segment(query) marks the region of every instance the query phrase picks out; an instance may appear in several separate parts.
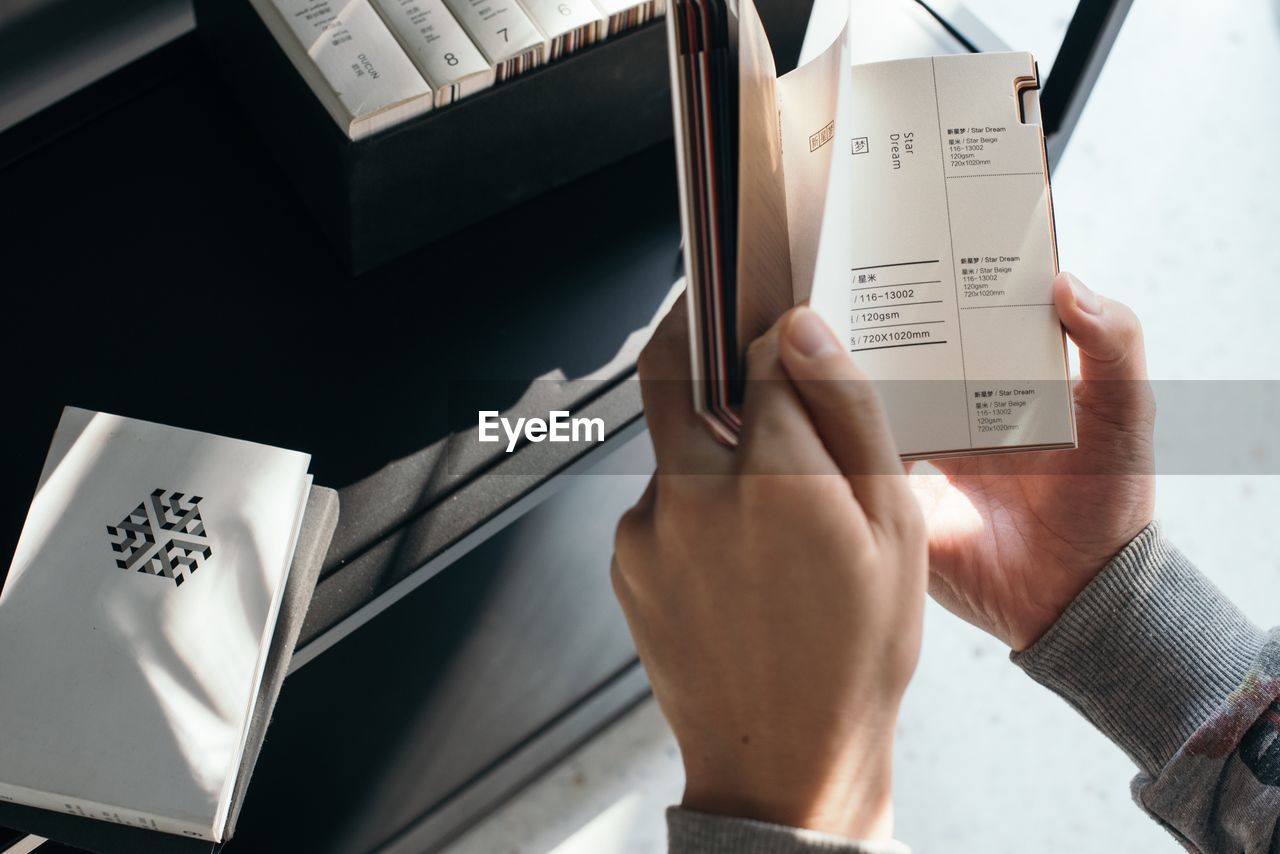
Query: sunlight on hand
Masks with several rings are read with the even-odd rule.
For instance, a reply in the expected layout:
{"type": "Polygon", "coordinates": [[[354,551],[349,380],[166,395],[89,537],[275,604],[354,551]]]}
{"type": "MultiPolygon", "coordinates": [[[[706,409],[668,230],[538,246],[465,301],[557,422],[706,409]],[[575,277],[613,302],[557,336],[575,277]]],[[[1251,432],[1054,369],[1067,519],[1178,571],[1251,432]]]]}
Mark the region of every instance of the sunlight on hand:
{"type": "Polygon", "coordinates": [[[968,497],[953,485],[950,480],[928,462],[916,463],[908,477],[909,485],[919,504],[927,522],[931,536],[943,533],[953,536],[963,536],[976,533],[984,527],[982,517],[968,497]]]}

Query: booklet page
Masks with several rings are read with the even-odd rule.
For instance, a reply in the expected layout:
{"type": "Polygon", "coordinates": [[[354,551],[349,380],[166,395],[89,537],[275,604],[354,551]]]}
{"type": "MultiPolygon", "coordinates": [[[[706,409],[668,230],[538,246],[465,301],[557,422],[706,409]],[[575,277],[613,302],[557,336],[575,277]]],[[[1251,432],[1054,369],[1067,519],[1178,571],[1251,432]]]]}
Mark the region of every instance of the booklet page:
{"type": "Polygon", "coordinates": [[[1050,297],[1056,259],[1044,150],[1034,111],[1023,122],[1021,92],[1035,81],[1034,61],[1026,52],[913,59],[853,66],[846,101],[851,120],[833,150],[831,193],[851,200],[846,219],[836,224],[851,256],[843,271],[830,264],[815,271],[812,304],[844,339],[861,369],[878,382],[901,454],[908,457],[1032,447],[1064,447],[1075,443],[1063,334],[1050,297]]]}

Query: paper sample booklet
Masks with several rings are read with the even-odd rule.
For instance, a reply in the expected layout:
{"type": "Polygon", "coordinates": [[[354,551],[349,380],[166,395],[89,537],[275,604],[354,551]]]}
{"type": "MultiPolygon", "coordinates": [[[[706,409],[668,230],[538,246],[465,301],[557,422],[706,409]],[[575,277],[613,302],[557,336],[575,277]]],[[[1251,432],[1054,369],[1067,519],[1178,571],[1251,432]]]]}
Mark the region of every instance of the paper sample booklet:
{"type": "Polygon", "coordinates": [[[57,428],[0,599],[0,800],[210,841],[222,840],[311,481],[307,454],[68,407],[57,428]]]}
{"type": "Polygon", "coordinates": [[[693,360],[695,405],[721,439],[732,444],[740,427],[744,348],[790,307],[807,299],[842,340],[862,370],[876,382],[904,459],[1075,446],[1075,431],[1064,335],[1050,298],[1057,262],[1047,163],[1038,106],[1036,65],[1028,53],[973,54],[851,65],[845,27],[817,58],[778,79],[766,35],[751,0],[676,0],[667,19],[693,360]]]}

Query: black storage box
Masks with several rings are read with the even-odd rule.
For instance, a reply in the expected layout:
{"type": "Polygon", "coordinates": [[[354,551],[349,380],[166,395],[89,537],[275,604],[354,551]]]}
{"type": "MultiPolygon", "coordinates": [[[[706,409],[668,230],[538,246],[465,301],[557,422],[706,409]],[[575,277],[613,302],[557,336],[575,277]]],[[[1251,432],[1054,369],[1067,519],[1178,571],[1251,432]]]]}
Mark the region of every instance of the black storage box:
{"type": "MultiPolygon", "coordinates": [[[[671,137],[671,114],[664,20],[655,21],[354,143],[341,131],[290,62],[248,0],[195,0],[198,32],[203,45],[278,162],[354,274],[359,273],[671,137]]],[[[794,66],[813,0],[758,0],[781,73],[794,66]]],[[[572,223],[566,223],[566,238],[571,241],[572,223]]]]}

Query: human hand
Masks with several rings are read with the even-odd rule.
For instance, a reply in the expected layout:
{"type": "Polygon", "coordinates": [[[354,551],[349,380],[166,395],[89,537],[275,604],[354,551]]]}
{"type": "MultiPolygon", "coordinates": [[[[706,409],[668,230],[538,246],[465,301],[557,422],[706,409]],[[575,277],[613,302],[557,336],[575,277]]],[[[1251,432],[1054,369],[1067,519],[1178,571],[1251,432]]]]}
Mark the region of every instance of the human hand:
{"type": "Polygon", "coordinates": [[[1080,380],[1073,389],[1079,448],[1072,450],[961,458],[932,462],[945,476],[917,474],[910,479],[926,514],[930,547],[930,593],[948,609],[1020,651],[1034,643],[1109,560],[1152,521],[1154,509],[1154,397],[1149,387],[1140,321],[1126,305],[1095,295],[1070,274],[1060,274],[1053,283],[1053,300],[1068,335],[1080,349],[1080,380]]]}
{"type": "Polygon", "coordinates": [[[750,348],[741,444],[732,450],[717,443],[692,408],[687,330],[682,301],[667,317],[640,358],[640,377],[658,468],[643,498],[619,523],[612,578],[654,693],[679,742],[686,770],[685,808],[748,818],[864,839],[891,836],[891,752],[898,705],[918,658],[927,558],[923,521],[905,478],[877,398],[825,324],[808,308],[794,309],[750,348]]]}

